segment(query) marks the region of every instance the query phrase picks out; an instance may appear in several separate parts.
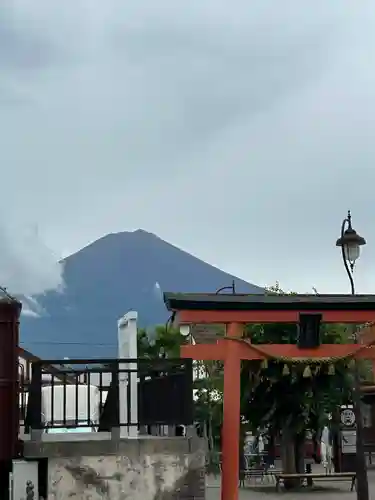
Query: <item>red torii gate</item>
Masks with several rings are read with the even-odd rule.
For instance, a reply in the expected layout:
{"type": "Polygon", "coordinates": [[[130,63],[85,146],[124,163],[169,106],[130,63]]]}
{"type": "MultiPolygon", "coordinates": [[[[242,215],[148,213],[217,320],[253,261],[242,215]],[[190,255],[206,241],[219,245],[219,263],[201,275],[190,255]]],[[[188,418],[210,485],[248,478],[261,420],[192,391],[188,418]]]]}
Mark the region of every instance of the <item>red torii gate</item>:
{"type": "Polygon", "coordinates": [[[250,323],[300,323],[300,315],[319,315],[323,323],[346,323],[359,324],[375,322],[375,295],[280,295],[276,294],[264,295],[212,294],[182,294],[164,293],[164,301],[168,310],[175,314],[175,321],[180,325],[209,324],[226,324],[226,336],[215,344],[184,345],[181,350],[181,357],[199,360],[224,360],[224,395],[222,437],[222,473],[221,496],[222,500],[238,500],[240,413],[240,370],[241,360],[287,359],[291,361],[300,362],[316,359],[323,363],[335,359],[375,359],[375,327],[369,326],[361,337],[360,344],[323,344],[317,347],[306,349],[292,344],[274,344],[252,345],[250,339],[242,340],[244,325],[250,323]]]}

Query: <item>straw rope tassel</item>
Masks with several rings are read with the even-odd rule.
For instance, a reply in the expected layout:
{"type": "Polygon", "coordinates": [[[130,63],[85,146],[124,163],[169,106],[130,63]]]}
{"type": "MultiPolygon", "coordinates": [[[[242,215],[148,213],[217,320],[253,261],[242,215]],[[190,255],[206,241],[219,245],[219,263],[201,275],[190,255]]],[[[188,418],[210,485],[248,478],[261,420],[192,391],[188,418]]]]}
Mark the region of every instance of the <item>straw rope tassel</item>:
{"type": "Polygon", "coordinates": [[[355,359],[352,358],[349,363],[348,366],[348,368],[353,369],[355,368],[355,359]]]}
{"type": "Polygon", "coordinates": [[[287,364],[284,364],[282,372],[283,377],[284,376],[286,376],[290,374],[290,372],[289,368],[287,364]]]}

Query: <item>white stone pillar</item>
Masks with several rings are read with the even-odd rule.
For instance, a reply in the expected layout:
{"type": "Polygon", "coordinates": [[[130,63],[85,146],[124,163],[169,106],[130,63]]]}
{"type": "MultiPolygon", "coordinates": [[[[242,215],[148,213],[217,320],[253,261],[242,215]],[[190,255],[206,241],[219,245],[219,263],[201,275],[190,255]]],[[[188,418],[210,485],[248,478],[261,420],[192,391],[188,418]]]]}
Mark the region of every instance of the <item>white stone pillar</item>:
{"type": "MultiPolygon", "coordinates": [[[[127,373],[119,373],[119,402],[120,424],[128,423],[128,405],[127,392],[129,383],[130,399],[130,423],[138,424],[138,383],[137,362],[132,363],[120,363],[119,365],[122,370],[130,369],[132,371],[129,378],[127,373]]],[[[118,320],[118,357],[121,359],[137,359],[137,318],[138,316],[136,311],[130,311],[118,320]]],[[[120,429],[120,438],[138,436],[138,427],[135,425],[130,427],[122,426],[120,429]]]]}

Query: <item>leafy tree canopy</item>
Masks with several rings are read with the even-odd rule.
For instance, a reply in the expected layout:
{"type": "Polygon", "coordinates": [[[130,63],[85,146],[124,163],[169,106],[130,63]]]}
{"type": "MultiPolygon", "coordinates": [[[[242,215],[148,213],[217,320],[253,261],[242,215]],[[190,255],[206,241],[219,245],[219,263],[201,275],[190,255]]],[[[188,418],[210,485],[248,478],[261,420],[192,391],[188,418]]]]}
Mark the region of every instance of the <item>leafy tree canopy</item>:
{"type": "MultiPolygon", "coordinates": [[[[348,401],[350,397],[351,377],[346,361],[340,361],[333,364],[310,365],[308,371],[306,364],[296,364],[280,361],[269,361],[267,367],[256,361],[243,361],[241,373],[241,409],[242,419],[247,421],[252,429],[269,428],[279,432],[286,425],[296,433],[307,429],[314,430],[324,425],[327,414],[334,412],[338,405],[348,401]]],[[[220,362],[195,362],[196,372],[201,375],[194,382],[197,420],[210,423],[211,431],[216,435],[212,438],[218,442],[222,417],[223,366],[220,362]]],[[[147,358],[164,357],[178,358],[180,354],[180,346],[187,341],[177,329],[161,325],[150,331],[138,330],[138,346],[139,356],[147,358]]],[[[272,343],[297,343],[297,328],[295,324],[250,324],[245,327],[244,336],[251,339],[253,344],[272,343]]],[[[351,342],[351,330],[348,325],[326,324],[321,327],[322,343],[344,343],[351,342]]],[[[266,293],[283,294],[283,290],[277,284],[266,293]]],[[[368,367],[364,364],[362,368],[364,379],[368,376],[368,367]]]]}
{"type": "MultiPolygon", "coordinates": [[[[322,425],[327,415],[332,412],[349,397],[350,379],[346,362],[340,361],[333,364],[310,365],[284,362],[286,360],[270,361],[266,367],[258,362],[244,361],[241,374],[242,398],[242,414],[254,430],[265,427],[280,431],[286,425],[296,433],[309,429],[314,430],[322,425]]],[[[255,324],[246,326],[245,337],[250,338],[252,343],[256,344],[267,343],[290,343],[295,344],[297,340],[297,328],[295,324],[255,324]]],[[[322,343],[348,343],[348,330],[346,325],[332,325],[326,324],[321,327],[322,343]]],[[[278,284],[269,290],[269,293],[284,294],[278,284]]]]}
{"type": "Polygon", "coordinates": [[[138,330],[138,356],[141,358],[147,358],[149,359],[162,357],[175,358],[180,358],[180,347],[187,340],[180,333],[179,329],[168,327],[165,325],[159,325],[151,330],[141,329],[138,330]]]}
{"type": "MultiPolygon", "coordinates": [[[[205,362],[197,361],[194,364],[194,372],[195,376],[194,385],[195,421],[202,425],[202,431],[208,440],[209,448],[213,449],[218,446],[222,421],[223,385],[223,367],[222,362],[218,361],[205,362]]],[[[165,325],[159,325],[155,329],[147,331],[141,328],[138,332],[138,356],[149,359],[165,357],[172,358],[176,358],[180,357],[180,348],[186,341],[186,337],[181,335],[179,329],[172,328],[165,325]]]]}

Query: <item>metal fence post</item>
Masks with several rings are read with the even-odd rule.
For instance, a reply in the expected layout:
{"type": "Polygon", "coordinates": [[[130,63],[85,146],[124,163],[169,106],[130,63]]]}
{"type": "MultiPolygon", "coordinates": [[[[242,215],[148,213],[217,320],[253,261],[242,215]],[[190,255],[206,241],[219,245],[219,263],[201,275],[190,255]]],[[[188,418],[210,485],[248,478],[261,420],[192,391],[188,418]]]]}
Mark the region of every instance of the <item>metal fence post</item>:
{"type": "Polygon", "coordinates": [[[111,365],[111,374],[112,378],[111,385],[112,396],[114,403],[112,409],[112,413],[110,417],[111,427],[111,433],[113,438],[117,440],[120,436],[120,424],[121,426],[120,417],[120,407],[119,394],[120,396],[119,387],[119,364],[118,360],[114,360],[111,365]]]}
{"type": "Polygon", "coordinates": [[[40,436],[43,427],[42,416],[42,364],[39,360],[32,363],[32,377],[29,391],[29,395],[27,413],[25,423],[25,430],[30,431],[32,440],[38,440],[40,436]]]}

